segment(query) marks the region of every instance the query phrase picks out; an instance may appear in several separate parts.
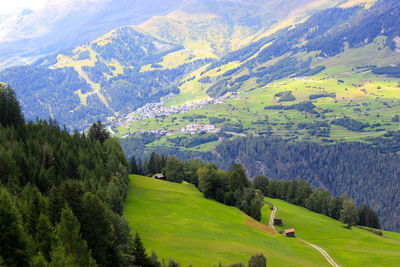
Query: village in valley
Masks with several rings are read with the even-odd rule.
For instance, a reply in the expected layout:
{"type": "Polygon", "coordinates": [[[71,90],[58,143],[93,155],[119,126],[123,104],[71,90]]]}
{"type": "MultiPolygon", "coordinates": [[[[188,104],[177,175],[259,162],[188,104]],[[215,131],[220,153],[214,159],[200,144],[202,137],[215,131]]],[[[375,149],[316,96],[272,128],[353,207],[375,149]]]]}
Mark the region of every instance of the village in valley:
{"type": "MultiPolygon", "coordinates": [[[[241,93],[234,93],[215,98],[210,97],[203,99],[186,102],[185,104],[167,107],[166,104],[168,100],[168,97],[164,100],[160,102],[152,103],[147,104],[119,120],[111,122],[113,126],[112,128],[124,127],[126,129],[130,129],[133,122],[155,118],[164,118],[170,115],[184,113],[194,109],[199,109],[207,105],[222,104],[228,99],[234,97],[238,97],[241,93]]],[[[208,133],[215,133],[220,132],[220,129],[211,124],[188,124],[180,129],[181,134],[194,134],[203,132],[208,133]]],[[[154,129],[142,131],[130,131],[122,136],[122,139],[137,133],[141,134],[148,133],[156,135],[165,136],[173,135],[172,133],[166,129],[163,128],[159,129],[154,129]]]]}

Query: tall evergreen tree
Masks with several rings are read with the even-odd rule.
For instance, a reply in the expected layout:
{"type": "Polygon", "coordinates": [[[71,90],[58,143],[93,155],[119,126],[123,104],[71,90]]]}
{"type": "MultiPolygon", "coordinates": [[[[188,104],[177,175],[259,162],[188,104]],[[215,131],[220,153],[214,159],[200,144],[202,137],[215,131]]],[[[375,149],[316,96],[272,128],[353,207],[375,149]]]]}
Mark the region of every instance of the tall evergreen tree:
{"type": "Polygon", "coordinates": [[[4,84],[5,83],[0,83],[0,125],[5,127],[14,126],[21,126],[24,122],[24,120],[18,100],[14,91],[11,87],[4,84]]]}
{"type": "Polygon", "coordinates": [[[113,227],[110,220],[110,211],[100,199],[95,195],[89,192],[84,195],[82,203],[83,208],[83,212],[80,219],[82,236],[88,243],[88,247],[91,249],[93,257],[100,266],[119,266],[120,259],[114,243],[115,239],[113,235],[113,227]]]}
{"type": "Polygon", "coordinates": [[[380,224],[379,219],[375,211],[366,205],[362,205],[358,211],[359,221],[359,225],[378,229],[380,228],[380,224]]]}
{"type": "Polygon", "coordinates": [[[147,257],[146,251],[140,237],[138,233],[137,232],[133,241],[133,252],[135,259],[135,264],[139,266],[147,266],[149,262],[148,255],[147,257]]]}
{"type": "Polygon", "coordinates": [[[129,170],[131,174],[139,174],[139,171],[138,166],[136,160],[134,156],[132,156],[129,162],[129,170]]]}
{"type": "Polygon", "coordinates": [[[83,240],[80,234],[80,226],[79,222],[74,215],[71,209],[66,207],[62,212],[60,224],[56,228],[56,235],[57,241],[52,253],[52,259],[51,266],[57,267],[60,266],[71,266],[84,267],[97,266],[93,258],[92,258],[90,250],[88,248],[85,240],[83,240]]]}
{"type": "Polygon", "coordinates": [[[0,254],[6,266],[15,266],[20,267],[29,266],[32,254],[31,251],[28,237],[22,226],[22,221],[19,213],[9,192],[4,187],[0,187],[0,250],[0,254]]]}
{"type": "Polygon", "coordinates": [[[98,140],[102,143],[110,137],[110,134],[104,126],[101,121],[100,121],[93,123],[88,132],[89,138],[98,140]]]}
{"type": "Polygon", "coordinates": [[[161,170],[162,161],[159,155],[154,152],[152,152],[149,161],[148,166],[148,170],[150,174],[155,174],[160,172],[161,170]]]}
{"type": "Polygon", "coordinates": [[[50,261],[50,253],[52,245],[54,241],[53,228],[49,219],[47,215],[43,214],[41,214],[38,219],[36,230],[34,237],[35,243],[36,243],[37,251],[43,256],[46,261],[50,261]]]}

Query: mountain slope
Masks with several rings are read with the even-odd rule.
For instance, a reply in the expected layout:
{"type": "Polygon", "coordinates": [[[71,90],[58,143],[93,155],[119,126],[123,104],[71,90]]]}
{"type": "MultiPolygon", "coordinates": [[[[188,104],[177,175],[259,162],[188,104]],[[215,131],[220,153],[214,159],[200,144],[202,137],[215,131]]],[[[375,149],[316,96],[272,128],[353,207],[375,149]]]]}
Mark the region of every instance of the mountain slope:
{"type": "Polygon", "coordinates": [[[125,207],[125,213],[131,227],[139,232],[146,247],[155,251],[159,257],[171,257],[182,265],[205,266],[212,266],[220,262],[225,265],[237,262],[247,262],[251,255],[258,253],[264,253],[268,261],[268,266],[315,266],[329,266],[321,255],[296,240],[290,240],[275,234],[269,233],[267,227],[249,218],[235,208],[229,207],[204,198],[192,184],[177,184],[139,176],[131,176],[129,193],[125,207]]]}
{"type": "Polygon", "coordinates": [[[50,0],[40,9],[33,12],[24,10],[17,11],[19,14],[11,14],[8,20],[3,21],[0,25],[0,68],[32,62],[38,58],[77,46],[90,41],[118,27],[126,25],[136,25],[141,23],[156,15],[164,15],[177,8],[187,1],[181,0],[171,0],[167,1],[155,0],[150,1],[140,0],[68,0],[64,1],[50,0]],[[14,23],[9,23],[11,19],[14,23]],[[16,16],[20,19],[15,20],[16,16]]]}
{"type": "MultiPolygon", "coordinates": [[[[400,234],[396,233],[382,231],[383,237],[371,232],[354,227],[350,230],[343,227],[343,224],[328,217],[311,212],[305,209],[280,200],[272,199],[265,199],[277,207],[277,212],[276,217],[283,220],[283,227],[276,227],[280,229],[296,228],[296,237],[317,245],[325,249],[334,260],[341,266],[376,266],[378,262],[380,266],[397,266],[397,260],[400,256],[400,252],[397,248],[400,244],[400,234]]],[[[267,205],[263,211],[268,215],[267,205]]],[[[264,220],[268,219],[267,216],[263,217],[264,220]]]]}
{"type": "Polygon", "coordinates": [[[201,60],[189,60],[170,69],[159,70],[157,63],[162,61],[165,55],[184,50],[180,46],[157,39],[151,36],[140,33],[129,27],[122,27],[93,42],[75,49],[67,53],[44,58],[29,66],[23,66],[10,68],[0,73],[0,80],[6,81],[16,89],[28,118],[35,116],[56,118],[60,121],[66,123],[72,128],[84,128],[95,120],[105,120],[111,117],[117,116],[119,112],[127,113],[150,101],[158,101],[159,97],[174,93],[178,93],[177,84],[185,74],[192,71],[205,62],[201,60]],[[151,63],[155,68],[148,71],[142,71],[141,68],[151,63]]]}
{"type": "MultiPolygon", "coordinates": [[[[180,94],[169,101],[166,105],[182,105],[193,100],[224,96],[239,92],[241,96],[232,97],[219,104],[178,115],[174,114],[164,120],[169,133],[179,135],[181,128],[193,122],[204,124],[210,123],[206,117],[218,117],[223,120],[213,125],[222,129],[226,123],[223,119],[230,119],[229,124],[242,125],[244,134],[272,134],[297,139],[318,139],[326,142],[349,140],[361,140],[365,138],[373,138],[385,132],[398,129],[398,122],[395,118],[400,109],[398,89],[398,77],[391,75],[380,75],[375,66],[390,66],[399,62],[400,54],[397,47],[399,32],[396,26],[400,19],[398,15],[399,5],[397,1],[388,0],[378,2],[369,8],[351,5],[347,8],[338,7],[324,10],[315,14],[303,23],[283,29],[250,45],[226,55],[219,60],[189,75],[187,80],[180,86],[180,94]],[[195,114],[203,117],[192,122],[184,117],[192,118],[195,114]],[[167,124],[171,117],[177,117],[174,125],[167,124]]],[[[153,120],[126,122],[119,129],[121,135],[141,129],[154,130],[153,120]]],[[[163,144],[172,145],[164,140],[163,144]]]]}
{"type": "MultiPolygon", "coordinates": [[[[131,176],[130,187],[125,208],[125,213],[132,228],[140,232],[146,247],[154,250],[161,257],[171,256],[178,262],[184,265],[193,264],[193,266],[211,266],[218,263],[227,264],[240,261],[246,263],[250,255],[262,252],[267,258],[268,266],[330,266],[323,256],[297,238],[293,239],[274,233],[264,225],[251,220],[236,209],[205,199],[191,184],[177,184],[139,176],[131,176]]],[[[384,262],[386,266],[395,266],[399,255],[398,247],[399,243],[399,234],[384,232],[384,238],[363,230],[356,229],[350,230],[344,229],[341,223],[329,218],[281,201],[267,199],[278,206],[278,216],[282,218],[286,228],[295,227],[297,231],[297,236],[325,248],[341,266],[372,266],[378,262],[384,262]]],[[[266,205],[263,210],[263,222],[268,222],[269,212],[266,205]]]]}
{"type": "MultiPolygon", "coordinates": [[[[41,117],[57,117],[61,122],[71,127],[84,128],[89,123],[98,119],[106,120],[115,117],[122,117],[146,103],[159,101],[160,97],[173,93],[178,94],[182,88],[181,84],[191,79],[187,74],[210,62],[217,60],[228,52],[244,45],[277,24],[293,20],[299,20],[323,7],[334,5],[339,1],[328,0],[315,5],[319,1],[311,0],[304,0],[294,5],[292,1],[284,0],[276,0],[269,4],[262,1],[181,1],[178,6],[170,5],[175,11],[164,17],[157,17],[137,28],[123,27],[112,31],[87,44],[54,56],[43,58],[29,66],[7,69],[0,74],[0,80],[11,84],[17,91],[24,104],[27,117],[31,119],[33,109],[41,117]],[[169,44],[170,50],[163,50],[163,55],[153,49],[143,52],[148,54],[145,62],[142,59],[141,50],[149,45],[149,41],[161,44],[169,44]],[[268,15],[277,10],[277,6],[283,6],[282,11],[272,16],[268,15]],[[40,89],[41,93],[40,102],[34,92],[40,89]],[[51,98],[55,91],[59,91],[57,94],[58,102],[51,98]],[[57,84],[61,84],[60,88],[55,88],[54,77],[57,77],[57,84]],[[26,77],[23,85],[17,82],[21,77],[26,77]],[[75,84],[68,79],[75,79],[75,84]],[[32,73],[39,74],[32,77],[32,73]],[[125,59],[126,54],[130,58],[125,59]]],[[[102,12],[107,9],[107,15],[99,21],[108,19],[115,21],[108,16],[119,18],[131,18],[132,14],[125,14],[120,10],[125,10],[126,2],[114,2],[110,12],[107,7],[108,2],[104,0],[104,4],[95,6],[102,12]]],[[[90,29],[91,34],[98,32],[90,26],[82,25],[80,29],[73,33],[81,35],[81,30],[90,29]]],[[[57,33],[57,38],[50,38],[51,41],[56,41],[61,35],[57,33]]],[[[90,15],[86,15],[89,22],[94,21],[90,15]]],[[[129,23],[125,20],[115,20],[119,23],[129,23]]],[[[70,40],[82,40],[74,35],[70,40]]],[[[70,10],[77,8],[75,1],[70,10]]],[[[152,5],[157,5],[157,1],[151,1],[152,5]]],[[[99,14],[95,12],[97,23],[99,14]]],[[[33,43],[30,47],[37,50],[33,43]]],[[[85,10],[80,5],[78,10],[85,10]]],[[[43,38],[49,38],[47,33],[43,38]]],[[[41,40],[40,44],[47,44],[41,40]]],[[[144,4],[138,1],[139,6],[144,4]]]]}

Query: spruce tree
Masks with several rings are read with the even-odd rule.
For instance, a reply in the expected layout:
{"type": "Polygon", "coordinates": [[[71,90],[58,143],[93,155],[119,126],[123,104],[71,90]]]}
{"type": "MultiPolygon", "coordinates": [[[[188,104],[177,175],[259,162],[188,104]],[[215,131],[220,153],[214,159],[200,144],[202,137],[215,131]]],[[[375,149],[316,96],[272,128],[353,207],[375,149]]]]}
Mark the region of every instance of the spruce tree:
{"type": "Polygon", "coordinates": [[[49,219],[47,215],[43,214],[41,214],[38,219],[38,223],[37,221],[35,236],[34,237],[38,253],[39,252],[48,262],[50,259],[50,253],[52,245],[54,241],[53,228],[49,219]]]}
{"type": "Polygon", "coordinates": [[[130,173],[133,174],[139,174],[138,166],[136,160],[134,156],[132,156],[130,160],[129,167],[130,173]]]}
{"type": "Polygon", "coordinates": [[[152,152],[149,161],[148,166],[148,170],[150,174],[155,174],[159,172],[160,172],[160,160],[161,162],[159,155],[154,152],[152,152]]]}
{"type": "Polygon", "coordinates": [[[5,127],[14,126],[20,126],[24,123],[24,119],[21,110],[20,106],[15,93],[11,87],[7,86],[3,83],[0,83],[0,125],[5,127]]]}
{"type": "Polygon", "coordinates": [[[0,254],[6,266],[29,266],[32,254],[29,245],[29,240],[27,235],[23,228],[20,215],[9,192],[5,188],[1,187],[0,188],[0,254]]]}
{"type": "Polygon", "coordinates": [[[138,233],[137,232],[133,241],[133,252],[135,259],[135,264],[141,266],[145,266],[147,265],[149,261],[147,256],[145,248],[138,233]]]}
{"type": "Polygon", "coordinates": [[[87,246],[86,241],[81,238],[80,231],[80,226],[79,222],[74,215],[70,208],[65,207],[62,212],[60,224],[56,228],[56,237],[57,241],[52,253],[52,259],[51,266],[78,266],[76,267],[97,266],[91,255],[91,253],[87,246]]]}
{"type": "Polygon", "coordinates": [[[88,132],[89,138],[93,139],[98,140],[102,143],[110,137],[110,133],[108,132],[100,120],[97,122],[93,123],[88,132]]]}

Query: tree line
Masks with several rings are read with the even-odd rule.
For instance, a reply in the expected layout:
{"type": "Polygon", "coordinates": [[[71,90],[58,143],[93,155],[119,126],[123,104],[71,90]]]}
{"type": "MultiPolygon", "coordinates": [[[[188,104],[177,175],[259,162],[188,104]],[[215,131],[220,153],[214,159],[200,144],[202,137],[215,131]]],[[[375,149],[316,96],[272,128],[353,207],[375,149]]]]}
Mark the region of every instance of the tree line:
{"type": "Polygon", "coordinates": [[[310,210],[330,217],[341,221],[350,227],[356,225],[380,229],[380,222],[375,210],[364,204],[358,209],[353,201],[346,196],[334,197],[329,191],[318,188],[313,190],[311,185],[303,180],[293,180],[289,181],[279,180],[270,180],[266,176],[258,175],[251,182],[247,177],[246,172],[240,164],[234,163],[230,170],[221,170],[215,165],[196,160],[184,161],[180,161],[177,157],[171,156],[165,156],[152,152],[149,159],[144,161],[146,165],[140,165],[141,160],[137,161],[133,155],[130,161],[130,172],[134,174],[151,175],[162,173],[167,181],[178,182],[186,181],[195,185],[206,197],[230,206],[235,206],[250,216],[257,220],[261,220],[261,209],[264,204],[263,198],[264,196],[281,199],[293,204],[304,207],[310,210]]]}
{"type": "Polygon", "coordinates": [[[400,231],[400,200],[398,193],[400,186],[398,175],[400,171],[400,157],[398,153],[398,132],[390,132],[378,138],[368,139],[372,144],[364,142],[345,142],[320,145],[314,142],[289,140],[273,137],[250,136],[222,142],[217,146],[214,152],[208,152],[186,151],[173,148],[159,147],[156,151],[162,154],[174,155],[183,160],[198,159],[216,164],[221,169],[227,170],[236,162],[240,162],[245,169],[248,177],[254,177],[259,174],[264,175],[272,179],[283,180],[305,180],[314,188],[322,188],[328,190],[334,196],[348,195],[360,208],[364,203],[375,210],[379,217],[382,229],[400,231]]]}
{"type": "Polygon", "coordinates": [[[339,220],[348,225],[349,228],[355,225],[364,226],[379,229],[380,225],[379,219],[375,211],[366,205],[365,204],[358,208],[356,206],[347,196],[333,197],[329,191],[318,188],[313,190],[310,184],[303,180],[293,180],[289,181],[279,180],[271,180],[264,176],[258,175],[252,180],[253,187],[260,190],[265,196],[284,200],[292,204],[307,208],[308,210],[328,216],[334,219],[339,220]]]}
{"type": "Polygon", "coordinates": [[[259,221],[261,220],[261,209],[263,205],[263,197],[262,192],[253,188],[243,168],[240,164],[233,164],[232,168],[227,171],[218,169],[216,165],[194,160],[184,162],[173,156],[162,156],[153,152],[148,160],[144,159],[144,165],[141,160],[136,160],[134,156],[130,159],[130,170],[131,174],[151,175],[162,173],[168,181],[179,183],[185,181],[195,185],[204,195],[207,198],[213,199],[219,202],[230,206],[234,206],[238,208],[248,215],[259,221]]]}

